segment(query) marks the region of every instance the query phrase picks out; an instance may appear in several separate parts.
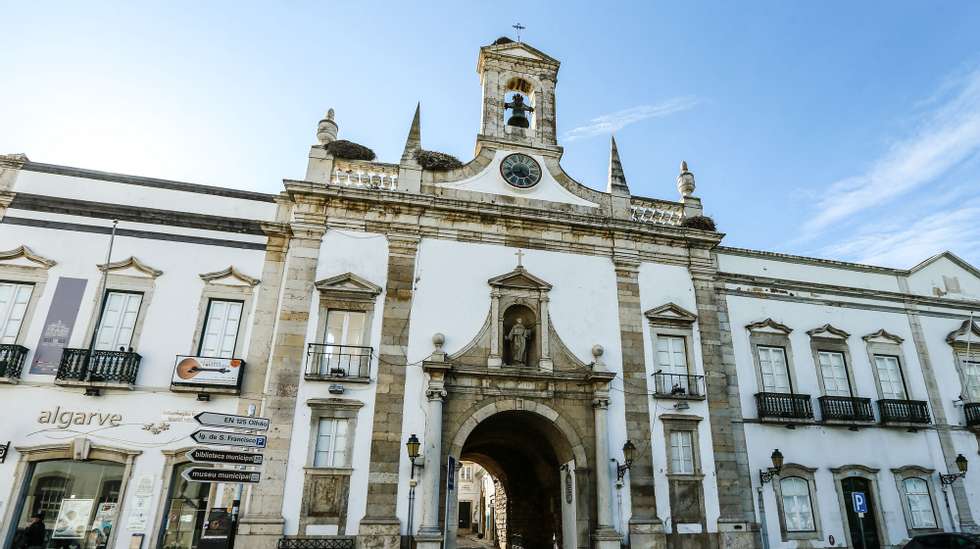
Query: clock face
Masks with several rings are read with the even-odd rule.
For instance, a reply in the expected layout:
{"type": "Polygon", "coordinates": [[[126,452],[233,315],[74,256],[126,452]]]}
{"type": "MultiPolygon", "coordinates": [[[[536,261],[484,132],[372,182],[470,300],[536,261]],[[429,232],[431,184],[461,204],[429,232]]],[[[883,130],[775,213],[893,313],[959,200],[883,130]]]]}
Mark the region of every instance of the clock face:
{"type": "Polygon", "coordinates": [[[503,159],[500,166],[501,174],[507,183],[516,188],[525,189],[532,187],[540,181],[542,173],[539,165],[534,159],[527,155],[519,153],[509,155],[503,159]]]}

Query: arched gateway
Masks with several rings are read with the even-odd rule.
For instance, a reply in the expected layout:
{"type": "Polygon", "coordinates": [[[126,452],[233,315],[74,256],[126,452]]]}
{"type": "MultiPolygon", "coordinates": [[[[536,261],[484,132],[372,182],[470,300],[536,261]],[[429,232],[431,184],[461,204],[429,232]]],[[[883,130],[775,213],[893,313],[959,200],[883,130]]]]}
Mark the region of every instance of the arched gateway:
{"type": "Polygon", "coordinates": [[[486,322],[472,340],[451,356],[442,351],[443,336],[433,337],[437,349],[423,365],[428,377],[425,393],[428,399],[424,444],[426,464],[439,463],[439,468],[427,466],[423,478],[422,522],[416,540],[421,549],[456,547],[456,494],[447,488],[447,461],[469,460],[482,466],[495,479],[494,510],[501,527],[497,529],[503,549],[574,549],[580,547],[619,548],[621,537],[612,527],[608,435],[608,385],[615,375],[604,369],[601,346],[594,345],[592,363],[586,364],[571,354],[556,332],[548,314],[548,293],[552,286],[518,266],[514,271],[490,279],[491,301],[486,322]]]}

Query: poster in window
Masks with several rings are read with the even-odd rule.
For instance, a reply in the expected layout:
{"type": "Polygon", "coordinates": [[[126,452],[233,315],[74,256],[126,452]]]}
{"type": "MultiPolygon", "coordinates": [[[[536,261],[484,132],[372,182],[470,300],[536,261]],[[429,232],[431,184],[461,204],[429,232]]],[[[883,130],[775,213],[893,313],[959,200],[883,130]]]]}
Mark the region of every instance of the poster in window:
{"type": "Polygon", "coordinates": [[[234,388],[238,387],[242,368],[244,364],[242,360],[229,358],[212,358],[177,355],[176,362],[172,379],[172,386],[205,386],[234,388]]]}
{"type": "Polygon", "coordinates": [[[52,539],[80,539],[84,536],[92,511],[94,499],[65,499],[62,500],[52,534],[52,539]]]}

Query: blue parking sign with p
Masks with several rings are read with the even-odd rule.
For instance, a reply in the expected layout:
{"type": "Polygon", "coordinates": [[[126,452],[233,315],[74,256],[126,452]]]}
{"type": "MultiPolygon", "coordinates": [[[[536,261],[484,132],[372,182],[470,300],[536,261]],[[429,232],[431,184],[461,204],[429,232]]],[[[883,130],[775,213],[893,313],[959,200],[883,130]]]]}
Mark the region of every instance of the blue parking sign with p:
{"type": "Polygon", "coordinates": [[[852,499],[853,509],[855,513],[866,513],[868,512],[866,496],[864,492],[852,492],[852,499]]]}

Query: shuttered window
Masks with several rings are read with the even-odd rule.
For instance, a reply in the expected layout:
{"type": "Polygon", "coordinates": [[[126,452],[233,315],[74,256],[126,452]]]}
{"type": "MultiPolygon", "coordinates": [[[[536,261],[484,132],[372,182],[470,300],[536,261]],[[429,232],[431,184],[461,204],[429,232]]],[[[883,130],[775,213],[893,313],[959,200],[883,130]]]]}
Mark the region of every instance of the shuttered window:
{"type": "Polygon", "coordinates": [[[233,358],[235,350],[243,306],[242,301],[232,301],[211,299],[209,303],[199,351],[200,356],[208,357],[233,358]]]}
{"type": "Polygon", "coordinates": [[[763,392],[791,393],[790,381],[784,348],[779,347],[758,346],[760,367],[762,376],[763,392]]]}
{"type": "Polygon", "coordinates": [[[0,344],[15,344],[20,331],[30,298],[33,291],[33,284],[23,284],[0,282],[0,344]]]}
{"type": "Polygon", "coordinates": [[[121,349],[128,350],[131,343],[142,299],[142,294],[125,292],[108,292],[99,324],[95,348],[99,350],[106,350],[117,351],[121,349]]]}
{"type": "Polygon", "coordinates": [[[819,351],[818,356],[821,374],[824,384],[825,394],[829,396],[851,396],[850,387],[847,372],[844,354],[839,352],[819,351]]]}
{"type": "Polygon", "coordinates": [[[883,399],[906,399],[906,393],[898,358],[894,356],[880,355],[874,355],[875,365],[877,370],[883,399]]]}
{"type": "Polygon", "coordinates": [[[927,481],[921,478],[915,477],[904,479],[903,484],[908,504],[913,528],[932,528],[936,527],[936,522],[933,510],[927,481]]]}

